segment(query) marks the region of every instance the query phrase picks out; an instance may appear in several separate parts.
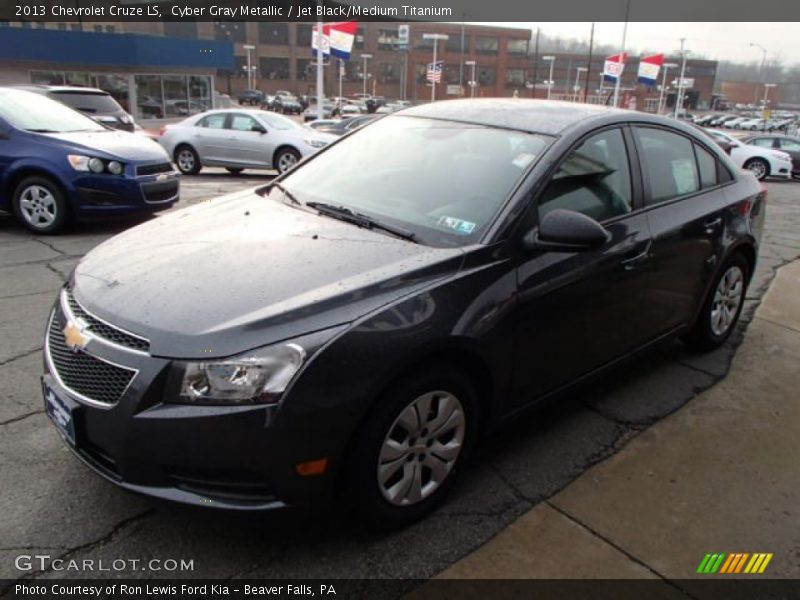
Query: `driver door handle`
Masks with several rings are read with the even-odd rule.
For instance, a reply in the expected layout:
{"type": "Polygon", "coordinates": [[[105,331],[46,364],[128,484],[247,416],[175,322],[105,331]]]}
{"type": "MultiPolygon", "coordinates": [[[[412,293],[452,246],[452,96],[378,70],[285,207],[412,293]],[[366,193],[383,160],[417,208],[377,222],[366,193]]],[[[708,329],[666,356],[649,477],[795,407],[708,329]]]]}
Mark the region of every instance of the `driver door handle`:
{"type": "Polygon", "coordinates": [[[714,233],[715,229],[721,225],[723,220],[720,216],[715,219],[706,221],[702,224],[707,234],[711,234],[714,233]]]}
{"type": "Polygon", "coordinates": [[[634,269],[640,264],[652,258],[650,252],[652,244],[652,240],[648,240],[645,249],[640,253],[634,256],[622,260],[620,263],[627,272],[634,269]]]}

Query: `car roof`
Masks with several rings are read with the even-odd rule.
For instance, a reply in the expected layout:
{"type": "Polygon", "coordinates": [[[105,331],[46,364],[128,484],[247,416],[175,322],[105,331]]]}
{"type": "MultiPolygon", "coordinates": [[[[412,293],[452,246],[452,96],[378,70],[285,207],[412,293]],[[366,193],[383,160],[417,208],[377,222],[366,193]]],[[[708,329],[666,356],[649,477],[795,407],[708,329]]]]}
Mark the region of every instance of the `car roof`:
{"type": "Polygon", "coordinates": [[[79,93],[105,95],[111,95],[106,92],[98,88],[75,86],[43,85],[45,84],[21,84],[12,86],[12,87],[38,93],[46,92],[63,93],[79,93]]]}
{"type": "Polygon", "coordinates": [[[394,114],[398,116],[423,117],[472,123],[480,125],[553,135],[558,135],[580,122],[597,121],[622,122],[631,121],[650,121],[678,128],[676,121],[644,113],[597,105],[570,102],[512,98],[494,98],[492,99],[467,99],[442,101],[420,105],[405,109],[394,114]]]}

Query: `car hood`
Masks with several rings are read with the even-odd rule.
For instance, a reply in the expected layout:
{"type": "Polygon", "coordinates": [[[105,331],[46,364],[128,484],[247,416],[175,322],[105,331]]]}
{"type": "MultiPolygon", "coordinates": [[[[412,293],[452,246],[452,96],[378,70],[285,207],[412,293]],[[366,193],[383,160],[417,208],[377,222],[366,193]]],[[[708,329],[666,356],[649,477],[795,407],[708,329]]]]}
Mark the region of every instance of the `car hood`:
{"type": "Polygon", "coordinates": [[[50,138],[58,139],[75,146],[85,148],[87,153],[99,151],[119,159],[128,161],[169,160],[168,156],[162,147],[142,138],[141,136],[131,133],[114,130],[43,134],[50,138]]]}
{"type": "Polygon", "coordinates": [[[200,358],[223,357],[351,321],[458,270],[464,253],[459,249],[437,249],[398,239],[264,198],[250,190],[171,213],[112,238],[88,253],[74,270],[72,285],[77,300],[88,310],[104,320],[149,339],[152,354],[172,358],[200,358]]]}

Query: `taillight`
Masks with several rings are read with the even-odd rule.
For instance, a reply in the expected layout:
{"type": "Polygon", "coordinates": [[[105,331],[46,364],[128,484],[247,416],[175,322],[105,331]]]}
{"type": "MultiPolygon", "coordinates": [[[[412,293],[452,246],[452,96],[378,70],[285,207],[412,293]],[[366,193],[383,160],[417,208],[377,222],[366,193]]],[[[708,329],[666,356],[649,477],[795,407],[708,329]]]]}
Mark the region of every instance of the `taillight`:
{"type": "Polygon", "coordinates": [[[162,126],[159,131],[159,137],[162,137],[165,133],[167,128],[165,127],[167,126],[162,126]]]}

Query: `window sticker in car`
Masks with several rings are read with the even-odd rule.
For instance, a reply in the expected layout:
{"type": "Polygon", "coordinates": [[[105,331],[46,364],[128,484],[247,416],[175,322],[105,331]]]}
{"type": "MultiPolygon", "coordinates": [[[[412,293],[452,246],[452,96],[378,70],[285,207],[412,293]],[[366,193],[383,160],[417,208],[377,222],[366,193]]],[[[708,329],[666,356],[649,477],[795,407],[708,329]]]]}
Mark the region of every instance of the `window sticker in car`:
{"type": "Polygon", "coordinates": [[[693,162],[687,159],[679,159],[671,161],[672,172],[675,182],[678,194],[685,194],[696,190],[697,186],[693,162]]]}
{"type": "Polygon", "coordinates": [[[476,227],[475,223],[448,216],[441,216],[437,223],[441,227],[451,229],[460,234],[464,235],[468,235],[472,233],[476,227]]]}

